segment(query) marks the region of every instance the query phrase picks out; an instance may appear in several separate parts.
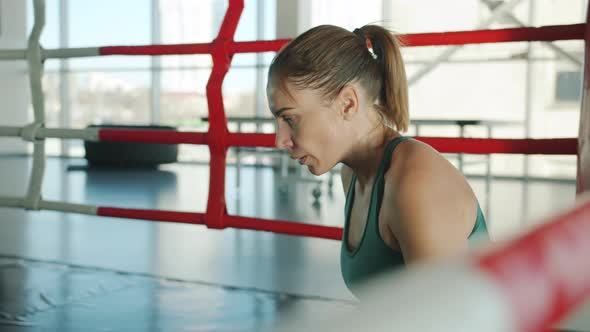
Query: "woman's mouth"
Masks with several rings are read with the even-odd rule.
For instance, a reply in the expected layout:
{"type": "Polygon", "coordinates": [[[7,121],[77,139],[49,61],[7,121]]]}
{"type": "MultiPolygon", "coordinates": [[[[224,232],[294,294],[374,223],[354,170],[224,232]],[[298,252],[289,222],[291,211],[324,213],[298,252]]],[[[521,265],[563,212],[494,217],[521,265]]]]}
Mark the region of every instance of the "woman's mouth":
{"type": "Polygon", "coordinates": [[[300,158],[299,157],[298,161],[300,165],[304,165],[307,157],[305,156],[304,156],[300,158]]]}

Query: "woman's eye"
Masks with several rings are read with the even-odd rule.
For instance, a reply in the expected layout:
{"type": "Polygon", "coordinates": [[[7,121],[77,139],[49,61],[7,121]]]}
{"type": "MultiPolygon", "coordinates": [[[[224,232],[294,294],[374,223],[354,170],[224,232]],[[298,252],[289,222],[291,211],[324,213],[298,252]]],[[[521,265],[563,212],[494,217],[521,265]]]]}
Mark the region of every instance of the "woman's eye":
{"type": "Polygon", "coordinates": [[[289,126],[292,126],[293,124],[293,119],[289,117],[284,116],[283,119],[289,126]]]}

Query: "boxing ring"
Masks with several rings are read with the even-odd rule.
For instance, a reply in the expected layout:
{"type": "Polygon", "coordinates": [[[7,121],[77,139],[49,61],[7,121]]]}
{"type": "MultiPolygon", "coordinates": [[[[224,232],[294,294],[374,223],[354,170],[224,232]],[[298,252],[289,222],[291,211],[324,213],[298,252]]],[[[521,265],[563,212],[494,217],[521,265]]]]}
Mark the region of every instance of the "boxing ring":
{"type": "MultiPolygon", "coordinates": [[[[231,133],[228,129],[221,88],[234,54],[278,51],[289,39],[236,42],[234,37],[244,6],[244,0],[231,0],[217,36],[211,43],[131,46],[115,46],[57,49],[44,49],[39,42],[45,21],[45,0],[34,0],[34,24],[26,49],[0,50],[0,61],[27,61],[28,65],[34,118],[33,122],[23,127],[0,126],[0,137],[18,137],[33,144],[33,167],[25,197],[0,197],[0,206],[36,211],[45,210],[110,217],[205,225],[213,229],[235,228],[336,240],[342,238],[342,228],[285,221],[244,217],[227,214],[225,192],[225,173],[228,147],[275,147],[274,134],[244,133],[231,133]],[[58,59],[117,55],[136,56],[182,55],[210,54],[214,63],[206,89],[209,113],[209,127],[207,132],[191,132],[150,130],[45,128],[44,96],[42,89],[43,64],[46,59],[58,59]],[[210,181],[206,211],[200,213],[177,211],[120,208],[44,200],[41,193],[45,169],[45,138],[74,139],[101,142],[123,142],[208,145],[210,153],[210,181]]],[[[450,265],[433,267],[431,272],[451,270],[479,285],[473,289],[491,288],[498,294],[498,308],[510,308],[509,314],[491,311],[490,321],[498,321],[500,325],[489,327],[511,326],[520,331],[539,331],[558,321],[590,295],[590,263],[585,255],[590,249],[590,243],[586,238],[590,233],[590,200],[581,195],[580,204],[571,210],[549,219],[533,231],[507,244],[461,262],[461,269],[450,265]]],[[[588,10],[586,23],[569,25],[401,35],[407,47],[543,41],[584,40],[586,61],[579,138],[533,139],[495,139],[414,137],[432,146],[441,153],[578,155],[578,193],[590,190],[590,107],[588,94],[590,87],[590,27],[588,10]]],[[[412,268],[401,276],[399,284],[420,287],[434,283],[421,273],[413,280],[406,276],[417,274],[412,268]]],[[[407,330],[422,331],[419,323],[406,319],[407,330]]],[[[414,301],[429,301],[428,297],[419,297],[414,301]]]]}

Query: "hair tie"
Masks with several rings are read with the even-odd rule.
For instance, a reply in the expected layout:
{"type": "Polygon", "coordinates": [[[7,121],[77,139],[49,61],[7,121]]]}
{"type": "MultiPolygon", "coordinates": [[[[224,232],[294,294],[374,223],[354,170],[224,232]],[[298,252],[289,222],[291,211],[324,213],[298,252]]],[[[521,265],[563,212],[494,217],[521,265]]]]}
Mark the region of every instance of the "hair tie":
{"type": "Polygon", "coordinates": [[[371,42],[370,38],[368,38],[362,30],[358,28],[357,28],[352,32],[362,41],[363,41],[367,49],[371,55],[373,59],[377,59],[377,57],[378,57],[373,48],[372,42],[371,42]]]}

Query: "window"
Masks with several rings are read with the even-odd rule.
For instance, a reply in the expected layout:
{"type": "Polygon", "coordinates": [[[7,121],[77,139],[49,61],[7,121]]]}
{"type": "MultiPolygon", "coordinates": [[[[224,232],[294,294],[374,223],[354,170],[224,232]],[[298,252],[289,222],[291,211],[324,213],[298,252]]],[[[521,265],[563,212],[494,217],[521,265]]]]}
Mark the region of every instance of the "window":
{"type": "Polygon", "coordinates": [[[561,71],[556,74],[555,94],[555,98],[556,102],[577,102],[581,99],[582,75],[582,71],[561,71]]]}

